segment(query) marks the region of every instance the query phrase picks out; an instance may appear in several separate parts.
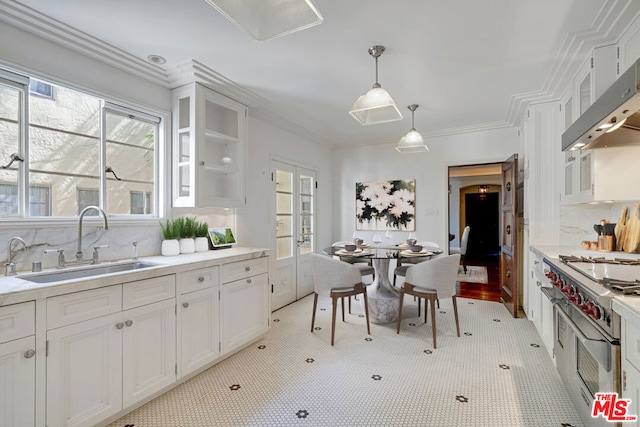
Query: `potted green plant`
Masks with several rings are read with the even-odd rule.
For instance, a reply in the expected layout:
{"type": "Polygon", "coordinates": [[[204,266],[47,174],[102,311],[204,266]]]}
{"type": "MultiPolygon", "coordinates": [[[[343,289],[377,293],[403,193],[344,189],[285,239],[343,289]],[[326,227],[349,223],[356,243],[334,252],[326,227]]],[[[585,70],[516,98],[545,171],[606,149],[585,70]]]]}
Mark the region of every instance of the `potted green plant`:
{"type": "Polygon", "coordinates": [[[195,252],[195,241],[194,241],[197,224],[195,217],[186,217],[182,218],[178,218],[175,220],[180,222],[181,234],[179,241],[181,254],[189,254],[195,252]]]}
{"type": "Polygon", "coordinates": [[[180,235],[180,233],[174,221],[167,219],[165,223],[160,222],[163,238],[161,246],[161,255],[166,256],[174,256],[180,254],[180,247],[178,239],[180,235]]]}
{"type": "Polygon", "coordinates": [[[195,236],[195,251],[200,252],[209,251],[208,230],[208,224],[205,222],[198,222],[196,227],[195,236]]]}

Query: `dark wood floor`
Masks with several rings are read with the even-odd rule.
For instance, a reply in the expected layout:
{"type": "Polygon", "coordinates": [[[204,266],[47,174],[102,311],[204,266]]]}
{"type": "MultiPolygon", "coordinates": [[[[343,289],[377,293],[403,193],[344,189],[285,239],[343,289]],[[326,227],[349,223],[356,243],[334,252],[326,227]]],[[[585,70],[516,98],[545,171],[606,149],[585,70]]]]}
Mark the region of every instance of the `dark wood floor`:
{"type": "Polygon", "coordinates": [[[458,283],[457,296],[467,298],[499,302],[501,293],[500,284],[500,271],[499,264],[500,260],[499,256],[485,256],[487,257],[467,258],[467,265],[482,266],[486,266],[488,273],[488,284],[460,282],[458,283]]]}

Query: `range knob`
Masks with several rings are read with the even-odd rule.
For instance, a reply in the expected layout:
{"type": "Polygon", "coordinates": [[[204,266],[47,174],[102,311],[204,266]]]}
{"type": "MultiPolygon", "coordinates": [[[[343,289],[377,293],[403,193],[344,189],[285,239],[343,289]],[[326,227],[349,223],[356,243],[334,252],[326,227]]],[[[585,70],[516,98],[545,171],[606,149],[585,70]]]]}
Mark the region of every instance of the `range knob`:
{"type": "Polygon", "coordinates": [[[580,308],[586,313],[590,313],[593,306],[593,304],[592,302],[587,300],[582,304],[581,304],[580,308]]]}
{"type": "Polygon", "coordinates": [[[582,295],[578,292],[574,292],[569,298],[569,300],[573,302],[582,308],[582,304],[584,299],[582,295]]]}
{"type": "Polygon", "coordinates": [[[587,314],[596,320],[600,320],[602,316],[602,311],[600,306],[596,304],[593,304],[590,310],[587,314]]]}
{"type": "Polygon", "coordinates": [[[563,285],[563,281],[561,279],[557,279],[553,281],[553,285],[556,287],[560,288],[562,291],[563,285]]]}
{"type": "Polygon", "coordinates": [[[553,282],[557,280],[557,276],[556,273],[550,271],[546,273],[546,277],[550,279],[551,279],[552,283],[553,282]]]}

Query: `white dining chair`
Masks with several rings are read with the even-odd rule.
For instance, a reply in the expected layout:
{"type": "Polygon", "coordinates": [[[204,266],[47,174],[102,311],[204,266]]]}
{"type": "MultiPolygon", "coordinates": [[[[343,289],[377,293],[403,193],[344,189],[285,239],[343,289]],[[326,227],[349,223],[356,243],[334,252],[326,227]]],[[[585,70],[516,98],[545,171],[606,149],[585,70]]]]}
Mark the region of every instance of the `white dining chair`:
{"type": "Polygon", "coordinates": [[[425,324],[427,319],[428,302],[431,301],[431,313],[433,345],[436,349],[436,329],[435,306],[436,299],[441,298],[451,297],[452,299],[457,332],[459,338],[460,332],[456,296],[456,285],[460,255],[454,254],[433,259],[410,267],[407,271],[406,279],[400,291],[399,312],[397,326],[397,332],[399,335],[400,329],[403,304],[403,299],[405,294],[412,295],[418,298],[425,298],[427,302],[425,304],[425,324]]]}
{"type": "MultiPolygon", "coordinates": [[[[402,258],[398,258],[396,269],[395,267],[394,271],[393,286],[396,286],[396,276],[405,277],[407,269],[412,265],[431,259],[432,258],[426,257],[416,257],[410,258],[406,257],[402,258]]],[[[418,242],[417,245],[420,245],[427,249],[431,248],[436,249],[440,249],[440,247],[437,243],[433,242],[418,242]]]]}
{"type": "Polygon", "coordinates": [[[463,231],[460,243],[460,247],[450,247],[449,254],[460,254],[462,261],[464,274],[467,274],[466,255],[470,230],[470,226],[466,226],[463,231]]]}
{"type": "Polygon", "coordinates": [[[338,299],[342,300],[342,320],[345,321],[344,297],[348,297],[361,294],[363,299],[365,315],[367,327],[367,333],[370,334],[370,329],[368,307],[368,303],[366,295],[366,286],[362,283],[360,273],[356,266],[336,260],[327,256],[311,253],[309,255],[311,260],[312,274],[314,282],[314,298],[311,330],[312,334],[314,330],[318,296],[321,295],[330,297],[332,301],[332,314],[331,345],[334,345],[335,326],[336,314],[338,299]]]}

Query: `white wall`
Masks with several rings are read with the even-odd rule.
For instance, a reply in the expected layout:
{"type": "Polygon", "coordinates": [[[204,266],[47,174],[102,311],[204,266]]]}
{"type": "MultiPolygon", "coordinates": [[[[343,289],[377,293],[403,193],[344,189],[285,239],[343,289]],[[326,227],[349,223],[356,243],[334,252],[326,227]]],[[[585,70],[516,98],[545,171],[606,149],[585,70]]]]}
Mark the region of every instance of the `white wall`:
{"type": "MultiPolygon", "coordinates": [[[[333,241],[351,239],[356,227],[355,212],[355,183],[380,180],[401,179],[416,179],[416,236],[418,240],[437,242],[442,248],[448,245],[447,215],[448,209],[447,187],[448,166],[457,165],[499,162],[504,161],[513,154],[522,152],[515,127],[496,130],[427,139],[428,152],[413,154],[401,154],[394,149],[395,143],[364,147],[338,150],[334,156],[334,173],[335,202],[333,236],[333,241]]],[[[391,243],[399,243],[406,239],[408,232],[394,232],[391,243]]],[[[373,232],[359,232],[360,236],[371,243],[373,232]]]]}
{"type": "Polygon", "coordinates": [[[249,116],[249,140],[247,166],[247,203],[246,207],[236,209],[239,244],[258,247],[269,247],[275,231],[275,223],[271,223],[271,210],[275,209],[275,196],[270,174],[270,158],[316,170],[319,187],[316,194],[317,198],[316,249],[320,250],[330,244],[333,226],[332,217],[334,194],[332,187],[332,151],[305,138],[274,126],[260,119],[249,116]]]}

